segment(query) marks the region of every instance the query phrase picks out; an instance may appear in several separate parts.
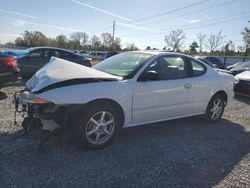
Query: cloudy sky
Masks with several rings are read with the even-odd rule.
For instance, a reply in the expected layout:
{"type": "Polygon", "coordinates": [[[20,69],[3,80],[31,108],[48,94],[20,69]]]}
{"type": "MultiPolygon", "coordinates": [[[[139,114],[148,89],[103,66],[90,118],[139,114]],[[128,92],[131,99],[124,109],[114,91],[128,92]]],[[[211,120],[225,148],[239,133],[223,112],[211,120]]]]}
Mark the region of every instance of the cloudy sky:
{"type": "Polygon", "coordinates": [[[73,32],[80,31],[88,33],[90,35],[96,34],[98,35],[104,32],[112,33],[112,25],[114,20],[116,22],[115,35],[121,38],[124,46],[128,43],[133,43],[142,49],[148,46],[160,48],[164,48],[164,35],[175,29],[182,29],[187,36],[186,41],[187,46],[193,41],[197,40],[196,35],[201,32],[207,34],[216,33],[220,31],[226,36],[225,40],[232,40],[237,46],[243,44],[240,32],[245,26],[250,26],[250,0],[159,0],[150,1],[140,0],[101,0],[45,0],[41,1],[31,0],[1,0],[0,13],[0,43],[4,43],[8,41],[12,41],[18,36],[26,30],[31,31],[39,30],[49,37],[54,37],[60,34],[64,34],[68,35],[73,32]]]}

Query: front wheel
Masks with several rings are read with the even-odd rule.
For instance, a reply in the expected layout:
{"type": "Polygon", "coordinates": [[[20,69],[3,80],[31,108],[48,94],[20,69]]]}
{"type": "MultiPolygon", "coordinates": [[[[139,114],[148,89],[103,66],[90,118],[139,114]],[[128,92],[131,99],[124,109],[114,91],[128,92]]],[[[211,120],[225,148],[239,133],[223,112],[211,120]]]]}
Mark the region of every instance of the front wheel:
{"type": "Polygon", "coordinates": [[[225,105],[225,99],[220,95],[215,95],[210,101],[207,107],[206,113],[205,116],[207,121],[211,123],[214,123],[221,119],[222,116],[224,111],[225,105]]]}
{"type": "Polygon", "coordinates": [[[73,130],[73,134],[76,136],[77,140],[86,145],[88,148],[93,149],[99,149],[104,147],[110,144],[114,139],[117,133],[121,126],[121,119],[119,114],[115,108],[109,105],[105,104],[96,104],[88,107],[86,111],[81,114],[81,112],[71,123],[71,127],[73,130]]]}

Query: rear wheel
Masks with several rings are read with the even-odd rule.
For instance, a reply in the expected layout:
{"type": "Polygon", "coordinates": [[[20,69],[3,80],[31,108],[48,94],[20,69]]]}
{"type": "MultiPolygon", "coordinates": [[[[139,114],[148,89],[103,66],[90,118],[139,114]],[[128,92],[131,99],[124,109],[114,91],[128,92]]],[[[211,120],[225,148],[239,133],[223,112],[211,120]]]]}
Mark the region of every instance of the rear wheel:
{"type": "Polygon", "coordinates": [[[208,105],[207,108],[205,116],[207,121],[211,123],[214,123],[221,119],[222,116],[224,111],[225,105],[225,100],[223,96],[219,95],[214,95],[216,96],[213,96],[208,105]]]}
{"type": "Polygon", "coordinates": [[[86,108],[85,112],[77,114],[79,115],[71,121],[71,125],[67,128],[73,129],[72,133],[81,144],[85,144],[88,148],[95,149],[99,149],[111,144],[115,137],[121,126],[121,119],[119,114],[116,109],[112,106],[105,104],[93,104],[86,108]]]}

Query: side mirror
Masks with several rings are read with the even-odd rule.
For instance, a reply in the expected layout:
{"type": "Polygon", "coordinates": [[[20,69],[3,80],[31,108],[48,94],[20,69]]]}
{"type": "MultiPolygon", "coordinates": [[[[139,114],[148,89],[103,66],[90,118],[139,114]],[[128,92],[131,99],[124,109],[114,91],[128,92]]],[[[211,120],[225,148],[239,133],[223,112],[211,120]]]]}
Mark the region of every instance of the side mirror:
{"type": "Polygon", "coordinates": [[[154,71],[148,71],[146,72],[142,75],[142,76],[140,80],[143,81],[147,81],[152,80],[150,81],[155,81],[160,79],[160,77],[158,73],[154,71]]]}

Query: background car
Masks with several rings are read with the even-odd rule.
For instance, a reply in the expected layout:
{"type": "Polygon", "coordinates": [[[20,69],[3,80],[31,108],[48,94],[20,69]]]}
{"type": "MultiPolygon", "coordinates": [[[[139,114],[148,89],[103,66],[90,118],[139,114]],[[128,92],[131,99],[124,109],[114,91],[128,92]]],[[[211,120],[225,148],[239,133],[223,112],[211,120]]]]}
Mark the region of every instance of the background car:
{"type": "Polygon", "coordinates": [[[111,52],[113,51],[108,52],[102,51],[94,51],[87,53],[87,54],[86,56],[93,59],[93,60],[97,60],[101,61],[110,57],[117,54],[117,52],[111,52]]]}
{"type": "Polygon", "coordinates": [[[195,56],[195,58],[210,66],[214,68],[215,66],[208,60],[203,57],[199,56],[195,56]]]}
{"type": "Polygon", "coordinates": [[[9,82],[12,82],[17,80],[19,76],[19,68],[17,67],[16,58],[15,56],[8,56],[1,53],[0,54],[0,86],[9,82]]]}
{"type": "Polygon", "coordinates": [[[225,67],[221,60],[217,57],[210,56],[207,56],[203,58],[209,61],[217,68],[224,69],[225,67]]]}
{"type": "Polygon", "coordinates": [[[0,53],[1,53],[7,56],[15,56],[16,58],[20,58],[28,54],[30,52],[27,50],[16,50],[12,49],[14,50],[1,50],[0,53]]]}
{"type": "Polygon", "coordinates": [[[92,66],[90,60],[90,59],[81,56],[69,51],[62,49],[58,48],[44,47],[35,47],[37,48],[32,48],[28,49],[28,53],[23,57],[19,58],[17,62],[21,72],[21,76],[25,78],[26,78],[30,77],[48,62],[49,62],[52,56],[57,57],[79,64],[90,67],[92,66]]]}
{"type": "Polygon", "coordinates": [[[248,70],[250,70],[250,61],[246,62],[244,62],[240,63],[235,66],[233,67],[235,68],[231,68],[229,71],[231,74],[236,75],[248,70]]]}
{"type": "Polygon", "coordinates": [[[245,71],[241,73],[235,76],[235,77],[238,81],[238,82],[235,86],[234,88],[235,94],[242,95],[250,97],[250,71],[245,71]]]}
{"type": "Polygon", "coordinates": [[[243,63],[246,63],[243,61],[239,61],[241,62],[238,62],[228,66],[227,67],[226,69],[228,70],[232,70],[231,69],[236,67],[237,66],[238,66],[243,63]]]}

